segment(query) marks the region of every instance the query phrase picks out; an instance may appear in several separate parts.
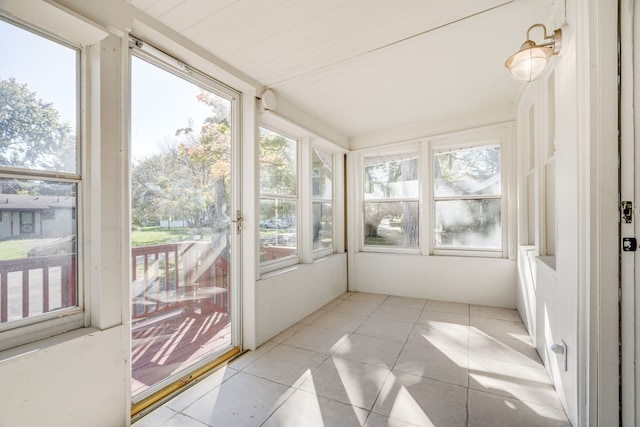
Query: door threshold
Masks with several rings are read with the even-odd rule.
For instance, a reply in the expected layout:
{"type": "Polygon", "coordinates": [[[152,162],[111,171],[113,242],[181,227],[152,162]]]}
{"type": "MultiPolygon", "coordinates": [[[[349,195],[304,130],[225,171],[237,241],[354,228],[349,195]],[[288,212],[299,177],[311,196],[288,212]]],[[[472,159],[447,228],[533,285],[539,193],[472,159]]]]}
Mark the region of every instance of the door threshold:
{"type": "Polygon", "coordinates": [[[132,405],[131,410],[131,414],[132,422],[136,419],[140,418],[188,387],[196,383],[205,376],[213,371],[220,366],[241,353],[240,347],[234,347],[228,351],[185,375],[132,405]]]}

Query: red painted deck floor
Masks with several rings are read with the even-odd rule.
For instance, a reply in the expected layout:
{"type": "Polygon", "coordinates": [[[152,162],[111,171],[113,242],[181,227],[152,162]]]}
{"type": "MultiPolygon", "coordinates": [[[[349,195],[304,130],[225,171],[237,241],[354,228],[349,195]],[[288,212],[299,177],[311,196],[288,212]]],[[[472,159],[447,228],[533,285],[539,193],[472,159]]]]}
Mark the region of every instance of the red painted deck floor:
{"type": "Polygon", "coordinates": [[[134,396],[160,381],[182,370],[225,347],[229,346],[231,342],[230,313],[215,311],[203,314],[192,313],[187,308],[147,319],[133,324],[132,337],[132,392],[134,396]]]}

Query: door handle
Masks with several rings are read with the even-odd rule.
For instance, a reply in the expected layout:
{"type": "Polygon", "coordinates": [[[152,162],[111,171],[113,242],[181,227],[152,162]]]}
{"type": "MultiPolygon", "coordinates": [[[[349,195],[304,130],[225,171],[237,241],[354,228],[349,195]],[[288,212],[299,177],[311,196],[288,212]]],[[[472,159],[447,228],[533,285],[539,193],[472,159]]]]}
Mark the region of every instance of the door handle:
{"type": "Polygon", "coordinates": [[[241,212],[242,211],[238,210],[236,212],[236,219],[232,220],[232,222],[236,224],[236,228],[237,232],[241,232],[242,230],[242,224],[245,220],[246,219],[242,217],[241,212]]]}

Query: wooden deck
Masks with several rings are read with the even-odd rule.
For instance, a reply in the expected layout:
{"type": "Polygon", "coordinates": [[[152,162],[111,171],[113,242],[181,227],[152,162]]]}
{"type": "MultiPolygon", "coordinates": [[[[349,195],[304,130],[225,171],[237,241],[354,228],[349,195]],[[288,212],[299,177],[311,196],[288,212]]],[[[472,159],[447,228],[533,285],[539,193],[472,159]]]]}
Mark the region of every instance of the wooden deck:
{"type": "Polygon", "coordinates": [[[207,313],[190,312],[189,307],[134,324],[132,330],[132,392],[134,396],[156,383],[187,368],[193,364],[231,344],[231,324],[229,312],[214,311],[207,313]]]}
{"type": "MultiPolygon", "coordinates": [[[[224,248],[205,242],[183,242],[132,248],[131,318],[132,324],[132,394],[136,395],[158,382],[182,371],[197,362],[231,345],[231,306],[229,261],[223,256],[224,248]]],[[[56,256],[47,256],[0,261],[0,323],[10,322],[77,305],[75,253],[56,256]]]]}

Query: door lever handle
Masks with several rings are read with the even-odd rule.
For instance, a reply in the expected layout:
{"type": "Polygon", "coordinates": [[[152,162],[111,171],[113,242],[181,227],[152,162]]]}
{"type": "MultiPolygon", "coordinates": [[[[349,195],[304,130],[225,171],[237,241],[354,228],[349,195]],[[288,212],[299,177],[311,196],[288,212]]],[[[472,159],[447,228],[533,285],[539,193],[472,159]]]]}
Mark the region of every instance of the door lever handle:
{"type": "Polygon", "coordinates": [[[245,220],[246,219],[242,217],[241,212],[242,211],[238,210],[236,212],[236,219],[230,221],[236,224],[236,228],[238,232],[242,231],[242,224],[245,220]]]}

